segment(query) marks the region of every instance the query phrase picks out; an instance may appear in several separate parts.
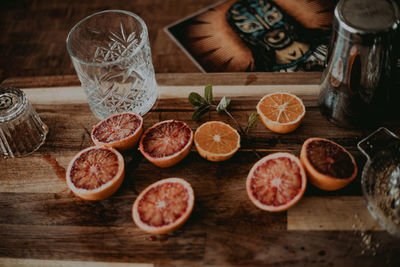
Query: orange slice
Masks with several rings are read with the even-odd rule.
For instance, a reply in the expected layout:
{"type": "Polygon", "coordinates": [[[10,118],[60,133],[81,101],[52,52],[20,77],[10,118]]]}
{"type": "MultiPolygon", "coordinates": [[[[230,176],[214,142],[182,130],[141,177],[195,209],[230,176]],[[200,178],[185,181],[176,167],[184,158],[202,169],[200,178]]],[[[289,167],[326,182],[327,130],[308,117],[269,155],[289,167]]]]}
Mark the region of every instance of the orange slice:
{"type": "Polygon", "coordinates": [[[173,231],[181,226],[189,217],[193,209],[194,203],[194,192],[190,184],[181,178],[167,178],[154,183],[142,191],[133,204],[132,212],[132,216],[135,223],[139,228],[149,233],[156,234],[164,234],[173,231]]]}
{"type": "Polygon", "coordinates": [[[283,211],[288,209],[297,203],[302,197],[306,188],[307,177],[299,159],[295,156],[289,153],[277,153],[271,154],[261,159],[253,166],[248,175],[246,185],[248,195],[252,203],[259,208],[266,211],[275,212],[283,211]]]}
{"type": "Polygon", "coordinates": [[[92,140],[96,145],[101,146],[113,147],[121,151],[124,151],[136,146],[143,131],[143,119],[139,114],[127,112],[113,115],[101,121],[96,125],[93,128],[91,135],[92,140]]]}
{"type": "Polygon", "coordinates": [[[230,158],[237,152],[240,147],[240,136],[237,131],[229,125],[225,123],[218,121],[211,121],[203,124],[196,130],[194,138],[194,142],[197,150],[202,157],[210,161],[218,162],[226,160],[230,158]]]}
{"type": "Polygon", "coordinates": [[[193,132],[187,124],[183,122],[175,120],[169,120],[157,123],[145,131],[140,141],[139,149],[144,156],[144,157],[157,166],[163,168],[172,166],[176,164],[186,157],[190,151],[193,140],[193,132]]]}
{"type": "Polygon", "coordinates": [[[301,161],[306,170],[308,177],[313,185],[321,189],[330,191],[342,188],[352,181],[357,176],[357,166],[353,156],[343,147],[333,141],[321,138],[309,138],[303,144],[300,156],[301,161]]]}
{"type": "Polygon", "coordinates": [[[282,134],[291,132],[295,130],[299,125],[303,119],[305,115],[305,107],[301,99],[294,95],[289,93],[273,93],[263,97],[257,105],[257,112],[265,126],[273,132],[282,133],[282,134]]]}
{"type": "Polygon", "coordinates": [[[67,185],[74,194],[82,199],[91,200],[99,200],[107,198],[117,191],[121,184],[124,178],[124,161],[122,155],[116,150],[112,148],[92,146],[79,152],[71,161],[68,168],[66,176],[67,185]]]}

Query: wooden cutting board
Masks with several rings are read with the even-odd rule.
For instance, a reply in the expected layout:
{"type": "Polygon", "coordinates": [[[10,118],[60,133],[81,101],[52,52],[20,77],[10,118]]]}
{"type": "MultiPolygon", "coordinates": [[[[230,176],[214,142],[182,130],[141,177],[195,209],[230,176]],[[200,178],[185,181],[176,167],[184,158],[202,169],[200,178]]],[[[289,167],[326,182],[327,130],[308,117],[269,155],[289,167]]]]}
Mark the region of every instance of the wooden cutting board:
{"type": "MultiPolygon", "coordinates": [[[[319,74],[252,74],[159,74],[160,96],[155,107],[144,118],[145,129],[161,120],[174,119],[185,121],[194,130],[206,120],[220,120],[234,125],[225,115],[211,112],[198,123],[190,120],[194,108],[187,103],[187,96],[192,91],[202,92],[204,84],[214,83],[214,94],[217,98],[224,95],[232,99],[230,110],[243,126],[262,95],[282,90],[294,93],[304,100],[307,112],[302,124],[293,134],[281,135],[270,132],[260,123],[233,158],[225,162],[211,163],[200,157],[195,149],[178,165],[165,169],[156,167],[143,158],[135,149],[126,153],[126,175],[122,186],[115,195],[103,201],[91,202],[81,200],[72,195],[65,184],[64,175],[68,163],[77,152],[92,145],[89,130],[99,121],[90,110],[77,80],[72,76],[7,79],[1,86],[22,86],[39,115],[50,129],[46,142],[38,151],[27,157],[14,159],[0,159],[0,266],[131,266],[133,262],[141,266],[170,265],[285,265],[400,266],[400,240],[391,236],[376,223],[366,209],[360,186],[360,175],[345,188],[334,192],[321,191],[308,183],[305,195],[298,204],[286,212],[270,213],[259,210],[248,199],[245,188],[245,181],[250,168],[257,160],[251,149],[264,156],[276,151],[286,151],[299,155],[302,143],[309,137],[325,137],[341,144],[354,155],[361,173],[365,160],[356,147],[357,142],[374,130],[349,130],[336,127],[321,116],[316,105],[319,74]],[[131,218],[131,207],[139,192],[155,181],[168,177],[183,177],[192,184],[196,197],[195,208],[188,222],[176,232],[160,237],[144,233],[137,228],[131,218]]],[[[400,136],[399,121],[382,124],[400,136]]]]}

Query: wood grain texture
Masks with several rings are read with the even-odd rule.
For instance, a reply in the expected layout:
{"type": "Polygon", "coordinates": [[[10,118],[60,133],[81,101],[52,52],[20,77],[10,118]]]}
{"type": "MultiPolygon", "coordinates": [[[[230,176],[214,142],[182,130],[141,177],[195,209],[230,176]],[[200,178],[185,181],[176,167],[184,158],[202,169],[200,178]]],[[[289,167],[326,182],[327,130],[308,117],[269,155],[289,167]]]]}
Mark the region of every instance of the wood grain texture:
{"type": "Polygon", "coordinates": [[[73,267],[77,266],[86,267],[150,267],[155,266],[152,264],[129,263],[109,262],[99,262],[91,261],[93,262],[76,261],[72,261],[50,260],[26,259],[8,258],[0,258],[0,266],[5,266],[22,267],[26,266],[33,267],[73,267]]]}
{"type": "Polygon", "coordinates": [[[287,230],[359,230],[363,231],[370,230],[383,230],[380,226],[378,222],[375,221],[365,207],[365,199],[360,196],[325,197],[306,197],[296,206],[288,210],[287,219],[287,230]]]}
{"type": "MultiPolygon", "coordinates": [[[[202,73],[186,73],[182,74],[178,73],[156,73],[156,78],[158,85],[165,86],[172,86],[187,85],[196,86],[209,84],[216,85],[294,85],[298,84],[303,85],[315,85],[319,84],[321,73],[319,72],[310,72],[306,75],[300,72],[295,73],[210,73],[206,74],[202,73]]],[[[21,88],[56,87],[76,86],[80,85],[79,78],[75,75],[57,75],[59,76],[21,77],[10,77],[1,82],[0,85],[4,87],[9,86],[13,86],[21,88]]]]}
{"type": "Polygon", "coordinates": [[[87,16],[99,11],[110,9],[118,9],[127,10],[137,14],[144,20],[148,28],[153,61],[156,72],[201,72],[196,66],[173,41],[164,31],[164,27],[180,19],[198,11],[214,3],[216,0],[186,0],[184,5],[178,0],[115,0],[111,1],[107,0],[79,1],[68,0],[64,1],[38,0],[2,0],[0,4],[0,29],[2,33],[0,37],[0,81],[9,77],[20,76],[69,75],[75,73],[71,61],[67,52],[65,43],[69,30],[79,21],[87,16]]]}
{"type": "MultiPolygon", "coordinates": [[[[97,121],[86,103],[54,102],[54,98],[44,98],[33,104],[37,112],[50,129],[45,145],[28,157],[15,159],[0,159],[0,265],[67,266],[76,262],[101,263],[148,263],[157,266],[197,265],[218,266],[232,265],[285,266],[296,265],[306,266],[337,265],[350,266],[400,266],[400,241],[378,227],[367,211],[362,196],[359,176],[345,188],[332,192],[326,192],[309,185],[302,200],[289,211],[280,213],[269,213],[256,209],[248,199],[245,189],[245,181],[250,168],[257,160],[251,149],[256,149],[261,156],[278,151],[287,151],[299,155],[301,146],[305,139],[314,136],[327,137],[343,145],[354,155],[361,171],[365,160],[356,147],[357,142],[373,130],[350,130],[337,128],[322,117],[317,108],[315,92],[298,92],[305,102],[307,113],[303,124],[293,134],[281,135],[270,132],[260,123],[235,156],[226,162],[212,163],[200,158],[194,147],[184,160],[175,166],[165,169],[157,168],[142,157],[136,149],[125,152],[126,172],[124,182],[116,194],[106,200],[94,202],[80,200],[70,193],[61,174],[75,154],[80,150],[93,145],[88,132],[97,121]],[[195,208],[187,223],[176,232],[163,236],[152,236],[139,230],[130,218],[132,205],[140,191],[159,178],[182,177],[192,184],[196,197],[195,208]],[[366,235],[371,243],[366,243],[366,235]]],[[[194,130],[205,120],[219,120],[233,124],[225,115],[211,112],[199,122],[191,121],[192,108],[187,102],[185,94],[179,98],[161,97],[152,111],[144,116],[144,127],[148,128],[156,122],[168,119],[184,120],[194,130]]],[[[243,125],[254,110],[258,100],[257,91],[249,90],[247,96],[232,97],[231,112],[243,125]]],[[[165,92],[176,89],[183,94],[200,85],[200,79],[191,85],[190,80],[192,74],[167,75],[171,80],[176,76],[183,84],[162,86],[165,92]]],[[[48,90],[64,93],[72,88],[53,77],[51,81],[59,87],[30,89],[27,82],[24,90],[34,99],[48,90]]],[[[249,88],[256,89],[254,84],[246,88],[245,79],[232,86],[233,94],[249,88]]],[[[400,122],[392,121],[383,124],[400,135],[400,122]]],[[[224,77],[216,88],[226,89],[224,82],[230,76],[218,76],[224,77]]],[[[260,88],[274,86],[265,82],[260,88]]],[[[40,83],[39,79],[31,83],[36,87],[40,83]]],[[[265,79],[262,74],[257,74],[259,80],[265,79]]]]}
{"type": "MultiPolygon", "coordinates": [[[[245,97],[249,97],[260,98],[264,95],[278,91],[287,92],[294,92],[306,96],[316,96],[318,93],[318,87],[314,85],[258,85],[236,86],[237,85],[223,86],[217,85],[213,87],[214,97],[217,99],[229,94],[231,98],[244,96],[245,97]]],[[[81,87],[55,87],[51,88],[33,88],[23,89],[32,104],[78,104],[87,103],[85,93],[81,87]]],[[[200,94],[204,94],[204,85],[200,86],[159,86],[158,98],[159,100],[180,98],[182,100],[181,96],[189,95],[192,92],[196,92],[200,94]]]]}

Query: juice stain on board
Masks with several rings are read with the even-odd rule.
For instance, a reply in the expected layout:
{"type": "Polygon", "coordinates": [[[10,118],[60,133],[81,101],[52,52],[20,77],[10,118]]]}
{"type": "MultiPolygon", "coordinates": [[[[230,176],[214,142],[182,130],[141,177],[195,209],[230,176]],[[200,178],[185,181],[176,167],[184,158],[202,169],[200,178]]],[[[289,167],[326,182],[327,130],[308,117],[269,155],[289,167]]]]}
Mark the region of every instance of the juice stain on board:
{"type": "Polygon", "coordinates": [[[65,182],[66,180],[66,172],[65,168],[60,165],[56,159],[47,154],[44,154],[42,157],[46,162],[52,166],[54,171],[59,179],[65,182]]]}
{"type": "Polygon", "coordinates": [[[151,235],[149,238],[150,241],[160,241],[161,243],[164,242],[168,241],[169,238],[168,235],[164,234],[160,234],[162,235],[151,235]]]}
{"type": "MultiPolygon", "coordinates": [[[[57,176],[61,181],[66,182],[66,169],[59,164],[57,160],[48,154],[43,154],[45,155],[42,155],[43,160],[47,161],[46,162],[52,166],[53,170],[57,176]]],[[[63,192],[67,192],[71,194],[73,193],[67,188],[61,191],[63,192]]]]}

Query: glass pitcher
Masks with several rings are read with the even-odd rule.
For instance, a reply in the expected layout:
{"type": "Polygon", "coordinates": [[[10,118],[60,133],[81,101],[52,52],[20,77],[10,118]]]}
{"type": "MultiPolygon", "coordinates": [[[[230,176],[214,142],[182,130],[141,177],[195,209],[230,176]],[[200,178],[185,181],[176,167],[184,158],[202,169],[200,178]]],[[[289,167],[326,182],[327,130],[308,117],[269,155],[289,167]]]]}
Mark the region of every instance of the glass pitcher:
{"type": "Polygon", "coordinates": [[[400,237],[400,139],[394,133],[383,127],[381,127],[370,135],[358,143],[358,149],[368,158],[363,170],[361,181],[363,193],[367,203],[367,207],[372,216],[378,221],[380,225],[393,235],[400,237]]]}

